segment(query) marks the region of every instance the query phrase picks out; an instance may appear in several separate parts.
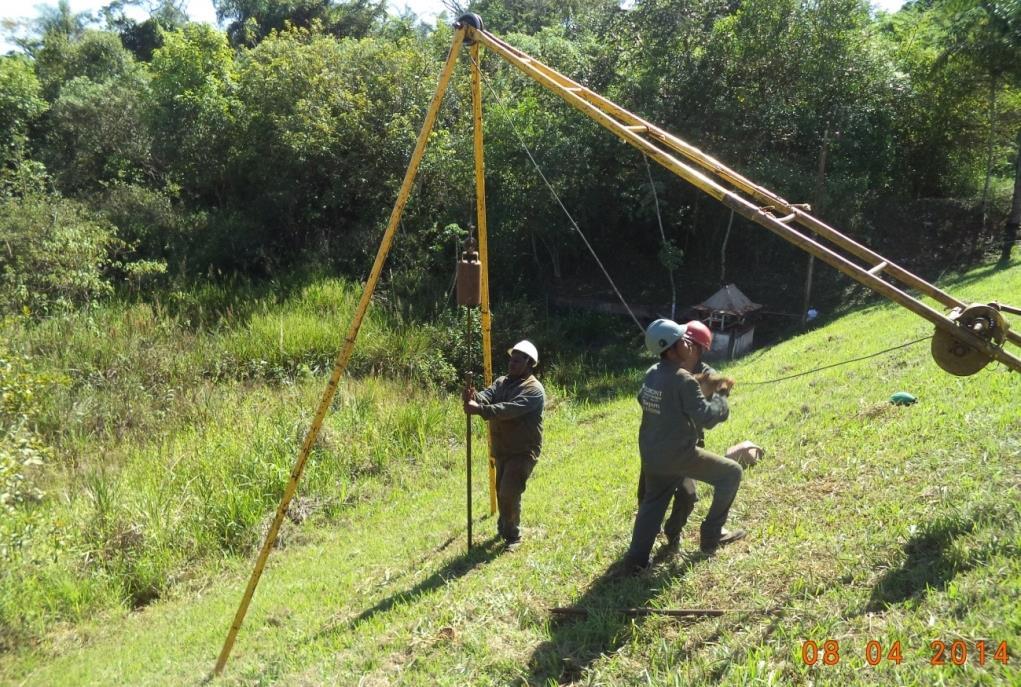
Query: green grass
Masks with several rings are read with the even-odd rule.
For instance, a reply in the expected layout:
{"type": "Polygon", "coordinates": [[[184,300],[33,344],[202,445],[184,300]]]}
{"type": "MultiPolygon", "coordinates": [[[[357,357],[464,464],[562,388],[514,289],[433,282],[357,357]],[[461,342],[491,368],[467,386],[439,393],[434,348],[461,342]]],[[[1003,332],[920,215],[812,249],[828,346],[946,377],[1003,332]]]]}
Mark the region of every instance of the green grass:
{"type": "MultiPolygon", "coordinates": [[[[5,513],[0,530],[0,649],[31,641],[57,622],[78,622],[105,609],[141,606],[165,594],[182,578],[206,575],[221,555],[244,554],[259,542],[266,515],[277,501],[322,385],[316,372],[331,365],[345,325],[353,310],[359,293],[343,282],[325,279],[278,298],[265,297],[241,315],[224,293],[201,289],[172,308],[155,303],[114,303],[39,322],[10,319],[2,321],[0,357],[23,354],[37,369],[33,385],[2,370],[2,389],[29,390],[35,398],[29,424],[53,450],[47,468],[25,470],[30,484],[49,494],[43,501],[5,513]],[[218,315],[204,322],[197,312],[219,301],[218,315]]],[[[435,390],[436,378],[450,363],[429,351],[438,330],[405,326],[387,310],[376,307],[362,326],[366,340],[349,367],[356,376],[376,370],[395,378],[390,383],[374,376],[345,380],[312,462],[319,478],[304,485],[302,512],[335,513],[414,467],[416,462],[447,466],[449,423],[435,390]],[[335,449],[341,436],[348,437],[344,452],[335,449]]]]}
{"type": "MultiPolygon", "coordinates": [[[[649,576],[623,580],[612,574],[629,541],[635,503],[638,366],[628,374],[588,373],[590,365],[558,361],[547,418],[546,450],[523,499],[524,546],[504,554],[491,538],[482,460],[475,460],[476,549],[464,553],[463,417],[453,395],[424,389],[402,404],[412,385],[369,378],[345,383],[299,492],[311,516],[284,527],[220,684],[613,684],[825,684],[840,685],[1021,684],[1021,377],[995,364],[973,377],[955,378],[937,369],[924,343],[866,361],[775,384],[750,384],[865,354],[926,335],[931,325],[894,305],[869,306],[726,368],[737,380],[730,420],[707,435],[711,450],[750,438],[768,449],[763,463],[747,471],[731,520],[750,531],[749,538],[708,559],[698,554],[690,522],[679,554],[660,552],[649,576]],[[625,618],[611,609],[634,606],[748,609],[709,619],[625,618]],[[933,640],[966,642],[971,659],[964,665],[930,666],[933,640]],[[803,665],[803,644],[839,641],[837,665],[803,665]],[[976,641],[1008,642],[1010,662],[976,665],[976,641]],[[873,639],[886,650],[899,640],[904,661],[869,666],[863,653],[873,639]],[[555,619],[551,606],[582,606],[594,611],[587,619],[555,619]],[[891,406],[886,399],[900,389],[919,397],[912,407],[891,406]]],[[[253,561],[252,545],[280,490],[323,382],[312,372],[283,383],[205,381],[188,387],[171,405],[192,408],[145,441],[120,442],[103,432],[61,446],[112,446],[108,471],[67,489],[78,496],[64,513],[76,523],[88,523],[97,547],[90,564],[111,577],[160,581],[152,602],[137,610],[112,598],[101,574],[81,576],[62,559],[24,587],[22,601],[59,598],[63,623],[54,626],[45,611],[33,639],[0,654],[0,681],[13,684],[199,684],[215,661],[253,561]]],[[[1021,266],[979,270],[943,284],[964,299],[1021,303],[1021,266]]],[[[704,513],[710,494],[704,490],[694,518],[704,513]]]]}

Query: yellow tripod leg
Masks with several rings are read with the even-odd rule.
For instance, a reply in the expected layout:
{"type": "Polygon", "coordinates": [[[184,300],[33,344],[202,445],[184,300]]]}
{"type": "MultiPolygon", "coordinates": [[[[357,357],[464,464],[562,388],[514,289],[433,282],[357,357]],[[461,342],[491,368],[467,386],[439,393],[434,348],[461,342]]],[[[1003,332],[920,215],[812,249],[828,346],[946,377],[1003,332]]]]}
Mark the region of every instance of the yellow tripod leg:
{"type": "Polygon", "coordinates": [[[465,33],[462,28],[454,34],[453,44],[440,77],[439,83],[428,110],[387,227],[359,303],[312,423],[305,437],[271,526],[266,536],[236,614],[214,668],[214,675],[221,674],[235,641],[290,502],[295,493],[308,457],[315,442],[340,380],[350,360],[356,338],[391,246],[396,229],[411,192],[411,188],[422,158],[446,88],[455,66],[465,33]]]}

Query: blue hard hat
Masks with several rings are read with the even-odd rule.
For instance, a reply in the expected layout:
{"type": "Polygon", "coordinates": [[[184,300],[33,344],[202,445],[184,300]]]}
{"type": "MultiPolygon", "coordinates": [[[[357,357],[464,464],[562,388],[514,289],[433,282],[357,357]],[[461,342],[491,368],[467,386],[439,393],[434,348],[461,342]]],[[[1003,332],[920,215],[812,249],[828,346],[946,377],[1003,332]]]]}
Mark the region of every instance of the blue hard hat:
{"type": "Polygon", "coordinates": [[[657,319],[648,326],[645,335],[645,344],[650,353],[658,355],[672,346],[686,334],[686,327],[669,319],[657,319]]]}

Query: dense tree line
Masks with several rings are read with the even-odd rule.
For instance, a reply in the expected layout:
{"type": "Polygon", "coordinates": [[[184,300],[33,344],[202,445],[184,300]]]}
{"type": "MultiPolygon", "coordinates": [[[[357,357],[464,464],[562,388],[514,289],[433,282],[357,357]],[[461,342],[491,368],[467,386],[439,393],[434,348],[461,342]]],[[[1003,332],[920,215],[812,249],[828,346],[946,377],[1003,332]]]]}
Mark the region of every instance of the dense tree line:
{"type": "MultiPolygon", "coordinates": [[[[41,312],[102,297],[118,284],[135,289],[207,274],[241,273],[255,278],[314,266],[358,278],[365,273],[397,190],[453,34],[446,20],[429,29],[411,16],[387,17],[382,3],[369,0],[216,0],[224,30],[190,22],[175,0],[165,0],[144,23],[130,19],[118,0],[94,18],[73,14],[65,3],[45,10],[18,38],[19,50],[0,59],[0,296],[5,308],[41,312]]],[[[1001,237],[1015,178],[1021,122],[1021,8],[1010,0],[914,0],[894,15],[874,14],[864,0],[640,0],[625,10],[614,0],[479,0],[468,6],[510,42],[684,138],[792,201],[811,202],[822,217],[924,273],[949,252],[974,255],[1001,237]]],[[[668,301],[666,264],[679,266],[682,303],[709,295],[721,270],[721,246],[729,212],[658,169],[649,173],[640,156],[491,57],[484,58],[488,184],[495,291],[504,295],[553,288],[603,290],[584,248],[528,158],[526,147],[633,300],[668,301]],[[657,212],[661,212],[667,245],[659,238],[657,212]]],[[[397,293],[437,302],[448,288],[455,246],[474,214],[469,83],[463,63],[445,102],[399,236],[388,285],[397,293]]],[[[798,250],[739,220],[726,250],[727,270],[757,299],[788,309],[803,281],[798,250]]],[[[821,284],[824,294],[836,294],[841,282],[831,274],[821,284]]]]}

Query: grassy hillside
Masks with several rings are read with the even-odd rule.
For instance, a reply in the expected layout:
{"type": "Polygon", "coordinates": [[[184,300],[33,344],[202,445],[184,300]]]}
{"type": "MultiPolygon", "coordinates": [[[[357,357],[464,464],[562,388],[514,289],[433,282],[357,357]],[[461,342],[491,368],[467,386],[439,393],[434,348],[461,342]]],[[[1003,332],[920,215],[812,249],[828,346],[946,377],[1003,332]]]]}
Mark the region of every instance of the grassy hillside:
{"type": "MultiPolygon", "coordinates": [[[[614,575],[633,523],[638,411],[633,395],[642,371],[612,378],[577,367],[575,380],[552,387],[545,452],[523,499],[524,546],[503,554],[488,515],[475,522],[479,547],[464,553],[463,417],[454,398],[429,392],[407,407],[392,402],[407,387],[370,380],[349,385],[328,421],[326,438],[300,492],[342,504],[285,526],[283,546],[273,553],[221,684],[565,684],[961,684],[1021,684],[1021,377],[997,365],[966,379],[939,371],[923,343],[877,358],[774,384],[753,384],[914,340],[932,331],[929,324],[893,305],[862,309],[729,367],[737,382],[730,420],[708,435],[711,450],[749,437],[767,448],[765,461],[747,472],[731,518],[750,537],[710,558],[698,553],[690,522],[680,552],[659,551],[652,573],[632,580],[614,575]],[[330,465],[373,454],[373,445],[398,443],[404,460],[399,469],[336,472],[330,465]],[[612,609],[637,606],[735,609],[711,619],[625,618],[612,609]],[[557,619],[547,609],[575,605],[593,611],[587,619],[557,619]],[[900,389],[919,397],[912,407],[891,406],[886,399],[900,389]],[[802,650],[810,639],[821,647],[817,665],[805,666],[802,650]],[[934,641],[946,642],[945,666],[931,665],[934,641]],[[834,665],[823,665],[823,643],[839,643],[834,665]],[[882,647],[878,666],[865,663],[870,641],[882,647]],[[954,641],[969,659],[959,667],[950,658],[954,641]],[[1002,641],[1010,652],[1005,665],[992,656],[1002,641]],[[902,662],[886,657],[898,641],[902,662]]],[[[42,639],[0,654],[0,680],[12,684],[198,684],[207,677],[250,571],[251,556],[234,554],[161,590],[161,598],[138,611],[110,610],[49,629],[42,639]]],[[[283,481],[301,424],[321,389],[322,379],[312,375],[287,386],[232,387],[228,403],[212,403],[189,422],[166,428],[147,462],[117,455],[128,465],[174,466],[131,473],[122,490],[150,481],[149,494],[163,493],[149,515],[159,521],[183,502],[195,502],[233,522],[212,484],[283,481]]],[[[1002,270],[983,268],[943,285],[962,298],[1021,303],[1021,265],[1002,270]]],[[[477,461],[475,514],[485,511],[485,473],[477,461]]],[[[704,513],[710,494],[703,490],[694,518],[704,513]]]]}

